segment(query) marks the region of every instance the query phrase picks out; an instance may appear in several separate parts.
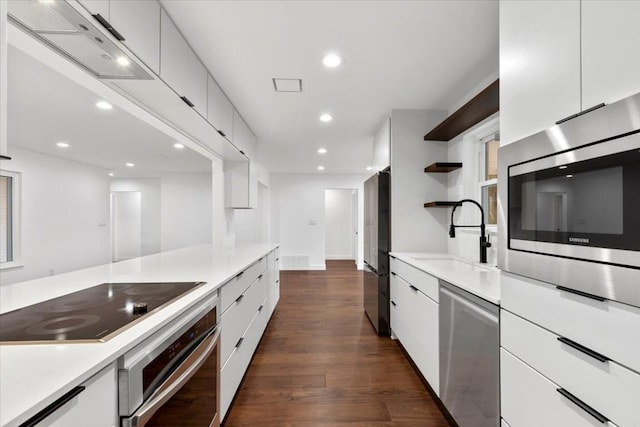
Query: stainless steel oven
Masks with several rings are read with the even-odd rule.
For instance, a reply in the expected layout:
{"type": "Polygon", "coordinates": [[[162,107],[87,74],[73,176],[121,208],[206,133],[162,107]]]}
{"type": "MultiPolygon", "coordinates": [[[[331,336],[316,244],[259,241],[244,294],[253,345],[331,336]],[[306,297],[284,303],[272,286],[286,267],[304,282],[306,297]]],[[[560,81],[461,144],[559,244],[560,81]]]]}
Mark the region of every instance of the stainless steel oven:
{"type": "Polygon", "coordinates": [[[124,355],[119,361],[118,381],[119,397],[119,410],[122,427],[167,427],[171,426],[216,427],[220,425],[219,403],[220,389],[220,363],[219,298],[217,293],[189,311],[181,320],[155,334],[124,355]]]}
{"type": "Polygon", "coordinates": [[[640,307],[640,94],[558,124],[542,132],[501,148],[499,152],[499,232],[498,257],[499,267],[507,271],[552,283],[569,291],[581,292],[593,297],[611,299],[640,307]]]}

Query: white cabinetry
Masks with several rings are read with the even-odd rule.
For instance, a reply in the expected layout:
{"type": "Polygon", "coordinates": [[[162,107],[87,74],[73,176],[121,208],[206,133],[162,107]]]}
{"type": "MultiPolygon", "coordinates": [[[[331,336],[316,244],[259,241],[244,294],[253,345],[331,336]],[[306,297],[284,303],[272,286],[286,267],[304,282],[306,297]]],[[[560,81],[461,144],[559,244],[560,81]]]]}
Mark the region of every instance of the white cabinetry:
{"type": "Polygon", "coordinates": [[[255,143],[255,137],[250,129],[240,114],[234,109],[233,112],[233,142],[236,147],[250,158],[254,155],[255,143]]]}
{"type": "Polygon", "coordinates": [[[225,94],[211,75],[208,75],[208,82],[207,86],[208,92],[208,98],[207,119],[216,129],[222,135],[226,137],[229,141],[233,142],[233,126],[234,110],[233,106],[225,94]]]}
{"type": "Polygon", "coordinates": [[[380,171],[390,166],[390,155],[391,133],[391,123],[390,118],[387,118],[374,138],[373,145],[373,156],[374,162],[373,166],[375,170],[380,171]]]}
{"type": "Polygon", "coordinates": [[[93,15],[100,14],[105,20],[109,21],[110,17],[110,0],[77,0],[83,6],[93,15]]]}
{"type": "Polygon", "coordinates": [[[117,404],[116,375],[115,364],[111,364],[95,375],[80,385],[83,390],[37,424],[40,427],[62,427],[79,426],[112,427],[118,424],[117,413],[117,404]]]}
{"type": "Polygon", "coordinates": [[[124,44],[158,76],[160,72],[160,6],[157,1],[143,0],[130,0],[126,1],[112,1],[110,4],[110,17],[109,22],[125,39],[124,44]]]}
{"type": "Polygon", "coordinates": [[[269,253],[267,258],[268,268],[267,276],[268,276],[268,300],[269,318],[272,315],[279,300],[280,296],[279,260],[279,250],[277,247],[275,250],[269,253]]]}
{"type": "Polygon", "coordinates": [[[391,262],[390,297],[391,305],[391,326],[392,332],[401,343],[413,361],[436,394],[439,392],[439,372],[438,297],[437,279],[392,257],[391,262]],[[433,281],[435,281],[435,293],[431,293],[433,281]]]}
{"type": "Polygon", "coordinates": [[[640,1],[576,0],[552,2],[542,2],[534,0],[500,2],[500,116],[502,145],[507,144],[552,126],[555,122],[604,102],[609,103],[640,91],[640,51],[637,47],[640,42],[640,27],[637,22],[640,11],[640,1]]]}
{"type": "Polygon", "coordinates": [[[166,12],[162,9],[161,16],[161,34],[160,77],[177,92],[179,96],[185,98],[193,104],[193,108],[203,117],[207,117],[207,83],[208,75],[207,71],[166,12]]]}

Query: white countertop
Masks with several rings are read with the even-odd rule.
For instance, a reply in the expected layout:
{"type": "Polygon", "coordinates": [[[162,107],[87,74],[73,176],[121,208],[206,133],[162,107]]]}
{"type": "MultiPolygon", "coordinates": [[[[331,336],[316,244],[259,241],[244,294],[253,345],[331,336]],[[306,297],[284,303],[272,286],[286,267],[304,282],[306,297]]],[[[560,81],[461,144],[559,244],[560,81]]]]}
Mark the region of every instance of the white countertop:
{"type": "Polygon", "coordinates": [[[485,264],[475,263],[455,257],[450,254],[442,253],[413,253],[391,252],[390,255],[427,273],[439,278],[494,304],[500,305],[500,270],[495,267],[485,264]]]}
{"type": "Polygon", "coordinates": [[[0,314],[9,311],[106,282],[136,282],[173,281],[180,282],[203,281],[207,283],[175,301],[104,343],[21,345],[0,345],[0,426],[7,427],[19,425],[71,389],[89,378],[147,337],[183,313],[195,302],[212,292],[251,264],[278,246],[274,244],[255,244],[224,247],[213,247],[209,245],[195,246],[39,279],[0,287],[0,314]]]}

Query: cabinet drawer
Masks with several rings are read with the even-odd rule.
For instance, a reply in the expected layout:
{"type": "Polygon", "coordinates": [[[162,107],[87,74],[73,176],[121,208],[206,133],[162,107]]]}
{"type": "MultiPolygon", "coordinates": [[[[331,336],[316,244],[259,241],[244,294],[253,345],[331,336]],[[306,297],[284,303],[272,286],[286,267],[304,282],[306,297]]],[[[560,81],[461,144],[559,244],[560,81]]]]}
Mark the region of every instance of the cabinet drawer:
{"type": "MultiPolygon", "coordinates": [[[[602,423],[576,404],[562,395],[557,391],[560,387],[543,376],[504,349],[501,349],[501,409],[502,415],[512,427],[537,427],[558,426],[587,427],[616,426],[611,422],[602,423]]],[[[591,402],[584,402],[590,406],[591,402]]]]}
{"type": "MultiPolygon", "coordinates": [[[[231,355],[222,368],[221,373],[221,420],[223,419],[237,390],[265,329],[268,321],[268,311],[264,308],[256,313],[244,335],[243,340],[240,344],[235,346],[231,355]]],[[[266,307],[266,298],[261,304],[266,307]]]]}
{"type": "Polygon", "coordinates": [[[261,275],[265,273],[267,267],[266,256],[265,256],[224,284],[221,289],[221,309],[223,314],[235,300],[261,275]]]}
{"type": "Polygon", "coordinates": [[[613,301],[606,300],[602,302],[557,289],[551,285],[534,280],[505,273],[501,273],[501,307],[536,324],[579,343],[599,353],[604,354],[620,364],[628,367],[640,373],[640,313],[640,309],[613,301]]]}
{"type": "Polygon", "coordinates": [[[438,302],[439,284],[437,278],[414,267],[404,262],[392,257],[390,265],[392,274],[394,273],[400,276],[407,282],[417,288],[426,295],[436,302],[438,302]]]}
{"type": "Polygon", "coordinates": [[[225,362],[233,350],[235,345],[245,332],[255,314],[258,310],[262,301],[266,298],[266,285],[267,281],[265,276],[260,276],[243,294],[241,294],[237,299],[222,316],[221,356],[221,363],[225,362]]]}
{"type": "Polygon", "coordinates": [[[565,389],[569,390],[583,401],[590,402],[597,406],[597,410],[621,426],[635,426],[640,418],[640,408],[637,403],[640,395],[640,375],[612,361],[602,362],[576,349],[570,345],[558,341],[558,336],[523,319],[503,310],[501,320],[501,334],[502,346],[537,371],[565,389]]]}

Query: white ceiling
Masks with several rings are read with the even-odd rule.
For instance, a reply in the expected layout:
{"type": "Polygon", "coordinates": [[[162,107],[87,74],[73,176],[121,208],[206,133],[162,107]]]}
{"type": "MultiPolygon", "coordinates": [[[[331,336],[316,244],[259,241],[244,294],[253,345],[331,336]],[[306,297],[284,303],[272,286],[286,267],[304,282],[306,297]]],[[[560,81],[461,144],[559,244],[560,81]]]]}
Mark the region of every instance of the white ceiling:
{"type": "Polygon", "coordinates": [[[107,111],[98,109],[94,104],[101,99],[95,94],[18,49],[9,44],[8,53],[8,139],[10,146],[15,146],[100,167],[114,172],[115,177],[156,177],[165,172],[211,172],[211,161],[187,148],[178,150],[173,147],[175,141],[165,134],[115,106],[107,111]],[[67,142],[71,147],[63,149],[56,146],[56,142],[67,142]],[[136,166],[130,169],[124,165],[132,161],[136,166]]]}
{"type": "Polygon", "coordinates": [[[160,0],[196,52],[258,137],[261,160],[271,172],[314,173],[320,163],[326,167],[325,173],[363,173],[372,160],[372,137],[391,109],[449,109],[498,68],[498,2],[494,0],[334,1],[236,1],[160,0]],[[303,93],[275,93],[271,78],[302,78],[303,93]],[[325,69],[321,62],[323,55],[332,51],[342,55],[344,62],[338,69],[325,69]],[[330,112],[335,118],[331,123],[319,123],[318,116],[324,112],[330,112]],[[315,153],[319,147],[327,147],[328,153],[324,155],[315,153]]]}

